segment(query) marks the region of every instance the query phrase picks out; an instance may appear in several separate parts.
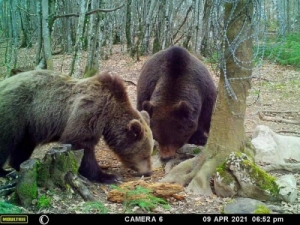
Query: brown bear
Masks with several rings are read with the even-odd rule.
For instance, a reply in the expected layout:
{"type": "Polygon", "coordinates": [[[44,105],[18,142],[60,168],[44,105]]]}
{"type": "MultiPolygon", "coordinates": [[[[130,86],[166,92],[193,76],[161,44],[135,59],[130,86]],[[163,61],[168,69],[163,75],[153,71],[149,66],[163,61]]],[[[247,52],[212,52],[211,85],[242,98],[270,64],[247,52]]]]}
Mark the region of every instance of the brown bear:
{"type": "Polygon", "coordinates": [[[74,150],[79,149],[84,149],[84,155],[78,172],[93,182],[108,183],[115,183],[117,176],[102,172],[95,158],[95,147],[102,136],[107,144],[118,157],[125,167],[135,170],[139,174],[149,175],[151,171],[151,163],[150,159],[153,147],[153,137],[149,125],[149,114],[144,111],[140,112],[134,109],[129,99],[122,79],[107,72],[84,79],[77,79],[48,70],[36,70],[18,74],[0,82],[0,177],[7,174],[3,167],[7,160],[14,169],[19,170],[20,164],[29,158],[37,145],[56,141],[66,144],[71,144],[74,150]]]}
{"type": "Polygon", "coordinates": [[[176,151],[186,143],[200,145],[205,145],[207,141],[207,135],[210,129],[211,118],[217,94],[216,87],[210,74],[205,65],[183,47],[176,46],[172,46],[155,54],[146,61],[142,67],[137,85],[137,110],[146,110],[150,116],[150,125],[154,139],[158,142],[160,155],[161,159],[167,160],[175,156],[176,151]]]}

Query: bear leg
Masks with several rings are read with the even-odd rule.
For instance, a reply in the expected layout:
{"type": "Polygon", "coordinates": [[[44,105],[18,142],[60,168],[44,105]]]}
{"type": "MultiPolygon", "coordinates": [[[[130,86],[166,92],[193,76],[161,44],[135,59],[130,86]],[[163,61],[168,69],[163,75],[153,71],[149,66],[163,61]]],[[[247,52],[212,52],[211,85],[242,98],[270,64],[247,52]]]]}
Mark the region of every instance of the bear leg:
{"type": "Polygon", "coordinates": [[[189,144],[193,144],[201,146],[204,146],[207,142],[207,137],[204,133],[204,130],[201,128],[197,128],[199,129],[195,131],[195,132],[191,137],[188,142],[189,144]]]}
{"type": "Polygon", "coordinates": [[[109,174],[102,172],[102,171],[96,160],[95,156],[94,151],[90,150],[84,150],[84,155],[82,159],[81,165],[79,169],[79,173],[83,176],[87,178],[89,180],[93,182],[97,182],[107,184],[117,183],[117,176],[113,175],[114,174],[109,174]]]}
{"type": "Polygon", "coordinates": [[[25,137],[27,138],[23,138],[23,140],[18,143],[11,151],[10,158],[10,166],[16,170],[19,171],[20,167],[20,164],[29,159],[31,155],[34,150],[35,146],[36,146],[34,142],[33,143],[29,137],[25,137]]]}
{"type": "MultiPolygon", "coordinates": [[[[6,176],[9,172],[9,171],[4,170],[3,167],[7,160],[9,156],[8,152],[10,151],[6,150],[8,147],[8,146],[6,147],[0,147],[1,151],[0,154],[1,152],[0,163],[0,177],[2,177],[6,176]]],[[[0,146],[6,146],[6,142],[5,144],[0,144],[0,146]]]]}

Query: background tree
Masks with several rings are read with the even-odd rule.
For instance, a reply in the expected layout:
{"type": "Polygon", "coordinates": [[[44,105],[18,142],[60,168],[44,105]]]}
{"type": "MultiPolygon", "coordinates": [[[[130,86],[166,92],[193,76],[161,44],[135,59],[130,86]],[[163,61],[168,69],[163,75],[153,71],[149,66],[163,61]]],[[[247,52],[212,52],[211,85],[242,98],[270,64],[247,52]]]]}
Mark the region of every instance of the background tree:
{"type": "MultiPolygon", "coordinates": [[[[174,44],[184,46],[197,55],[201,54],[207,57],[216,56],[215,46],[222,46],[219,44],[223,25],[215,19],[223,20],[223,12],[217,9],[216,4],[223,3],[219,0],[189,0],[157,1],[145,0],[141,1],[135,0],[127,0],[124,8],[124,2],[120,0],[109,1],[105,0],[86,1],[86,14],[81,14],[84,20],[79,19],[80,9],[84,1],[76,0],[59,1],[55,0],[18,0],[14,1],[0,1],[1,19],[0,23],[2,42],[6,44],[5,56],[0,64],[0,68],[8,75],[12,68],[33,66],[46,67],[46,58],[51,58],[50,55],[61,54],[67,55],[73,52],[73,58],[80,58],[80,54],[74,54],[73,50],[77,49],[82,41],[82,51],[89,49],[86,56],[81,60],[83,64],[90,64],[92,57],[96,61],[106,59],[112,54],[112,46],[119,43],[124,51],[130,51],[131,56],[139,60],[139,56],[153,52],[166,48],[174,44]],[[29,55],[23,56],[19,54],[19,47],[36,50],[36,57],[28,59],[29,55]],[[93,41],[89,34],[100,34],[102,40],[96,51],[90,51],[99,41],[99,37],[93,35],[93,41]],[[42,24],[42,7],[49,6],[45,16],[42,24]],[[97,4],[99,8],[108,10],[93,12],[93,4],[97,4]],[[99,17],[98,25],[90,26],[95,17],[99,17]],[[42,25],[46,26],[48,22],[48,30],[42,29],[42,25]],[[79,27],[83,28],[82,32],[77,33],[79,27]],[[97,12],[98,16],[91,16],[97,12]],[[89,62],[85,61],[88,56],[89,62]]],[[[273,44],[281,46],[285,37],[281,35],[285,26],[291,34],[300,31],[299,20],[300,3],[296,0],[285,0],[281,1],[265,0],[260,3],[258,14],[264,18],[268,30],[267,35],[274,34],[273,44]]],[[[79,67],[75,67],[74,71],[70,67],[70,74],[76,74],[79,67]]],[[[265,22],[256,25],[256,29],[261,29],[265,22]]],[[[275,49],[273,60],[277,58],[278,51],[275,49]]],[[[84,75],[85,69],[77,74],[84,75]]],[[[261,38],[263,44],[267,40],[261,38]]],[[[261,34],[262,38],[267,36],[261,34]]]]}
{"type": "Polygon", "coordinates": [[[224,52],[221,53],[220,60],[221,75],[218,87],[218,95],[213,115],[209,138],[204,150],[196,157],[180,164],[171,171],[162,181],[182,183],[180,184],[187,185],[189,191],[207,195],[213,194],[210,185],[210,180],[218,165],[224,162],[231,152],[245,152],[247,149],[247,141],[244,128],[244,121],[246,109],[246,99],[251,82],[252,62],[252,53],[253,31],[254,21],[258,23],[254,13],[258,3],[257,1],[243,0],[223,4],[219,6],[219,10],[224,9],[224,31],[223,38],[224,52]]]}
{"type": "Polygon", "coordinates": [[[53,63],[51,49],[50,37],[49,30],[49,23],[48,25],[49,17],[49,11],[48,0],[42,0],[42,32],[44,51],[44,57],[46,64],[47,69],[49,69],[53,70],[53,63]]]}

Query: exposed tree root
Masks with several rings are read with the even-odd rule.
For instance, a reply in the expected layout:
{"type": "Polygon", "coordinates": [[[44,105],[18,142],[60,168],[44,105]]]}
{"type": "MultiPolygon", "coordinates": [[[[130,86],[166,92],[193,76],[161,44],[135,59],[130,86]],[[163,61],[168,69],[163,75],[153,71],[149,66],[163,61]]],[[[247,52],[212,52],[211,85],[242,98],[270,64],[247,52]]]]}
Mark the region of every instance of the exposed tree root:
{"type": "Polygon", "coordinates": [[[178,183],[182,185],[187,187],[186,190],[191,193],[201,194],[206,195],[211,195],[212,191],[210,185],[210,181],[209,183],[211,177],[215,171],[217,164],[216,159],[209,159],[205,153],[201,152],[200,154],[195,157],[191,159],[186,160],[176,166],[164,177],[159,181],[161,182],[178,183]]]}
{"type": "Polygon", "coordinates": [[[96,200],[89,190],[83,183],[78,176],[69,171],[65,176],[65,179],[68,184],[70,184],[70,185],[74,191],[78,193],[85,201],[96,201],[96,200]]]}
{"type": "Polygon", "coordinates": [[[217,165],[217,160],[214,158],[213,158],[205,161],[200,170],[198,170],[195,176],[192,180],[187,187],[187,191],[191,193],[199,194],[208,196],[212,194],[213,194],[210,185],[210,179],[215,172],[217,165]]]}

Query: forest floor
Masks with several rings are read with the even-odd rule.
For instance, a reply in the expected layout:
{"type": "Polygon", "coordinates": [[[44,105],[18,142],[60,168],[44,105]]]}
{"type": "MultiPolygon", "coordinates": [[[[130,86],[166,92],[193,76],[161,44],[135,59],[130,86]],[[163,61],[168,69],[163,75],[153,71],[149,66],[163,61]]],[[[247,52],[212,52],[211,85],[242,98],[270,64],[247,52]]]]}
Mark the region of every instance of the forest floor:
{"type": "MultiPolygon", "coordinates": [[[[292,121],[300,121],[300,71],[297,71],[287,66],[285,67],[265,62],[263,66],[253,72],[254,77],[248,99],[248,105],[246,113],[245,126],[246,133],[250,138],[254,130],[257,125],[267,125],[274,131],[283,135],[300,136],[300,129],[299,125],[293,124],[292,121]],[[292,122],[289,123],[280,122],[281,118],[292,122]]],[[[184,198],[179,200],[174,198],[167,199],[170,207],[169,209],[159,206],[154,209],[151,213],[161,213],[182,214],[193,213],[206,214],[213,213],[220,214],[224,205],[233,200],[230,198],[222,198],[215,195],[205,196],[190,194],[184,191],[179,194],[184,198]]],[[[120,75],[126,82],[128,92],[134,108],[136,105],[136,85],[140,70],[147,57],[141,57],[139,62],[131,58],[125,53],[121,51],[120,48],[115,46],[113,53],[108,60],[101,61],[101,71],[110,71],[120,75]]],[[[89,207],[80,196],[73,193],[65,193],[58,190],[40,190],[40,194],[45,194],[51,197],[51,207],[38,210],[34,207],[23,210],[33,213],[100,213],[101,209],[94,207],[89,207]]],[[[109,149],[102,140],[96,147],[96,156],[99,163],[105,172],[112,173],[121,177],[123,182],[141,179],[132,175],[131,171],[123,168],[121,164],[116,157],[109,149]]],[[[88,187],[96,199],[103,203],[108,210],[108,213],[149,213],[139,207],[129,207],[128,205],[120,203],[114,203],[107,200],[107,192],[112,188],[108,185],[94,184],[90,184],[88,187]]],[[[55,55],[54,58],[55,69],[64,73],[68,72],[72,55],[55,55]]],[[[300,199],[300,178],[299,174],[295,174],[297,179],[298,191],[298,200],[293,204],[277,203],[285,208],[284,213],[300,213],[299,205],[300,199]]],[[[164,168],[155,169],[152,176],[146,179],[147,182],[156,182],[165,175],[164,168]]],[[[39,151],[35,151],[32,157],[42,158],[46,150],[49,150],[49,145],[45,146],[41,146],[39,151]]],[[[217,86],[218,83],[218,76],[212,68],[210,64],[206,63],[213,77],[217,86]]],[[[279,176],[286,172],[280,171],[274,171],[273,174],[279,176]]],[[[83,64],[81,68],[85,68],[83,64]]]]}

